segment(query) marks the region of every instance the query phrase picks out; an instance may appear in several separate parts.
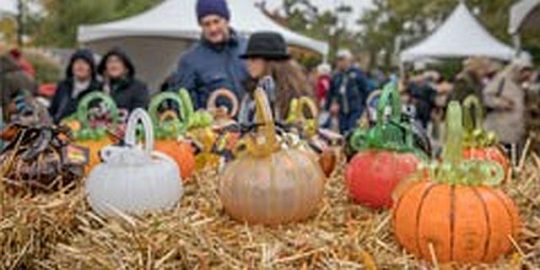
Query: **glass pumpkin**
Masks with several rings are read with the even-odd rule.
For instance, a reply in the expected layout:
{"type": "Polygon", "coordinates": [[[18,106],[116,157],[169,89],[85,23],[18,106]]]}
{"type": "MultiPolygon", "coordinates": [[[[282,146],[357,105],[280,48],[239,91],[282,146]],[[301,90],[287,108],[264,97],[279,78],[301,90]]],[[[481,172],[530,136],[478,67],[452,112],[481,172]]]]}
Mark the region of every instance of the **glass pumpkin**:
{"type": "Polygon", "coordinates": [[[325,179],[323,172],[311,153],[297,149],[286,148],[280,145],[276,134],[271,111],[264,90],[260,89],[255,90],[256,111],[255,118],[259,126],[256,132],[244,135],[239,144],[245,148],[246,153],[229,163],[220,174],[219,189],[220,197],[226,212],[236,220],[253,224],[275,225],[302,220],[310,216],[316,208],[323,195],[325,179]]]}
{"type": "Polygon", "coordinates": [[[302,139],[306,142],[307,146],[306,148],[314,152],[317,156],[318,161],[323,171],[328,178],[331,175],[335,168],[341,151],[343,147],[343,138],[341,135],[329,130],[319,128],[317,119],[318,113],[317,107],[314,101],[307,97],[300,97],[302,98],[292,100],[290,105],[289,112],[287,119],[288,124],[293,125],[302,139]]]}
{"type": "Polygon", "coordinates": [[[57,191],[75,182],[81,181],[84,175],[84,164],[86,166],[85,149],[81,149],[73,145],[69,129],[63,126],[10,124],[2,133],[0,137],[8,139],[8,143],[1,153],[0,158],[0,170],[3,171],[6,178],[12,180],[8,182],[10,190],[17,191],[27,189],[32,192],[46,192],[57,191]]]}
{"type": "Polygon", "coordinates": [[[89,175],[85,187],[89,204],[96,213],[105,216],[118,216],[120,212],[123,213],[139,215],[156,211],[168,210],[174,207],[182,195],[183,189],[178,166],[174,160],[162,153],[153,151],[154,142],[152,122],[147,113],[141,109],[135,109],[129,118],[125,138],[125,146],[111,146],[104,148],[101,154],[104,162],[96,166],[89,175]],[[144,149],[140,149],[137,145],[136,136],[136,127],[139,120],[143,124],[145,139],[144,149]]]}
{"type": "Polygon", "coordinates": [[[376,125],[367,132],[357,132],[351,139],[351,146],[359,152],[354,156],[346,168],[345,177],[350,196],[356,202],[375,209],[386,209],[392,207],[392,193],[399,183],[415,172],[421,160],[425,155],[413,146],[413,135],[407,122],[402,122],[400,99],[396,83],[389,83],[384,88],[378,105],[376,125]],[[390,119],[386,119],[385,111],[391,109],[390,119]]]}
{"type": "Polygon", "coordinates": [[[179,167],[182,179],[186,181],[193,175],[195,168],[195,159],[194,150],[189,142],[181,138],[186,134],[192,113],[191,102],[188,94],[186,90],[181,90],[180,95],[170,92],[162,93],[153,98],[149,107],[149,113],[154,124],[154,129],[157,139],[155,145],[155,149],[173,158],[179,167]],[[160,105],[166,102],[173,102],[179,107],[180,119],[176,112],[170,110],[160,114],[158,110],[160,105]]]}
{"type": "Polygon", "coordinates": [[[464,110],[463,121],[465,132],[464,138],[465,147],[463,151],[463,156],[468,159],[487,160],[496,162],[501,165],[505,173],[505,180],[510,174],[510,163],[507,157],[502,150],[497,144],[497,140],[496,135],[492,132],[487,132],[482,126],[484,121],[483,116],[483,107],[477,97],[473,95],[471,95],[464,100],[463,105],[464,110]]]}
{"type": "Polygon", "coordinates": [[[450,102],[447,114],[447,127],[446,143],[443,153],[443,162],[431,165],[412,179],[399,195],[393,211],[393,229],[399,243],[408,251],[417,257],[432,262],[431,246],[438,263],[456,262],[461,263],[491,263],[512,250],[512,239],[517,239],[521,223],[516,205],[505,193],[495,187],[503,180],[504,174],[500,165],[495,162],[462,159],[462,136],[461,109],[458,102],[450,102]]]}
{"type": "MultiPolygon", "coordinates": [[[[99,151],[103,148],[115,142],[108,133],[108,129],[115,129],[119,124],[119,112],[113,100],[108,96],[101,92],[94,92],[85,96],[79,103],[75,117],[77,122],[80,123],[80,128],[74,131],[74,135],[77,144],[89,149],[89,162],[85,169],[87,173],[95,166],[101,162],[99,151]],[[106,115],[102,115],[100,121],[91,121],[90,119],[95,112],[91,112],[90,106],[98,102],[101,106],[105,106],[107,110],[106,115]]],[[[69,121],[71,126],[75,125],[73,119],[69,121]]]]}

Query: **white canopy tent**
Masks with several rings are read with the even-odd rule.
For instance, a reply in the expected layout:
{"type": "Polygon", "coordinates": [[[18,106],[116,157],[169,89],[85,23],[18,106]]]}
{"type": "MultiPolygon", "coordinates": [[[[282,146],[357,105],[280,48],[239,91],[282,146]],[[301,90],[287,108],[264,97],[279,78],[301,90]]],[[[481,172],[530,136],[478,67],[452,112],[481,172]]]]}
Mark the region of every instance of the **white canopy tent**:
{"type": "Polygon", "coordinates": [[[496,59],[505,60],[511,60],[516,53],[513,49],[494,38],[475,18],[462,1],[453,12],[439,28],[428,37],[419,43],[403,51],[400,55],[401,62],[411,62],[425,58],[459,58],[473,56],[483,56],[496,59]]]}
{"type": "MultiPolygon", "coordinates": [[[[122,47],[132,58],[138,70],[139,77],[149,83],[150,88],[155,89],[176,66],[180,53],[190,46],[194,40],[199,39],[201,32],[195,13],[196,0],[167,0],[157,6],[141,14],[122,20],[99,25],[87,26],[79,26],[78,41],[99,53],[103,53],[112,47],[117,46],[122,47]]],[[[290,45],[312,50],[326,56],[329,49],[328,44],[314,40],[291,31],[277,24],[263,14],[255,5],[254,1],[236,0],[228,0],[229,6],[232,15],[231,22],[232,27],[242,35],[248,35],[256,31],[266,30],[280,32],[290,45]]]]}
{"type": "Polygon", "coordinates": [[[536,31],[540,30],[540,0],[522,0],[512,6],[510,13],[509,33],[513,35],[517,34],[523,29],[531,29],[536,31]]]}
{"type": "Polygon", "coordinates": [[[1,0],[2,2],[2,4],[0,4],[0,19],[4,18],[5,17],[14,17],[18,12],[17,8],[16,1],[8,0],[1,0]]]}

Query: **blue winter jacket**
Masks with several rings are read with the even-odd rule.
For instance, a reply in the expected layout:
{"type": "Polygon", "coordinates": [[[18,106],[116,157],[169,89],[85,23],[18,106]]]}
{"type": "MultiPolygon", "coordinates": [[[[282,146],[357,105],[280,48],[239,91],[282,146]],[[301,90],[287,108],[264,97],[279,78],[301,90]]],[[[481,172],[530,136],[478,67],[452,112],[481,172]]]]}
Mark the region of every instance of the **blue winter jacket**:
{"type": "Polygon", "coordinates": [[[247,40],[243,37],[238,36],[234,31],[231,31],[231,38],[227,43],[218,45],[212,44],[203,38],[197,42],[186,52],[182,56],[179,62],[177,71],[174,80],[174,89],[185,88],[189,91],[196,109],[205,108],[210,94],[217,89],[224,88],[231,90],[236,94],[240,101],[246,92],[242,84],[248,76],[244,61],[238,57],[244,53],[247,45],[247,40]]]}
{"type": "Polygon", "coordinates": [[[350,115],[352,114],[359,115],[363,113],[366,103],[367,98],[369,95],[368,82],[364,73],[359,69],[355,67],[351,67],[345,72],[338,72],[332,77],[330,90],[329,91],[327,100],[326,109],[330,108],[332,102],[338,102],[340,109],[340,115],[350,115]],[[342,91],[344,86],[344,91],[342,91]]]}

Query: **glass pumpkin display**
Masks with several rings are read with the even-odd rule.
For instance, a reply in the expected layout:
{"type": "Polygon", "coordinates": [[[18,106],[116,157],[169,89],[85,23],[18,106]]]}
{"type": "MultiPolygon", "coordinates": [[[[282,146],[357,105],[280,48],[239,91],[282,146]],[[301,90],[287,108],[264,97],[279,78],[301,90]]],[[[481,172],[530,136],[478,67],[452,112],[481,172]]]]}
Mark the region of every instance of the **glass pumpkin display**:
{"type": "Polygon", "coordinates": [[[464,100],[463,104],[464,112],[463,117],[465,133],[464,138],[465,147],[463,151],[463,156],[468,159],[490,160],[496,162],[501,165],[505,173],[505,179],[509,176],[510,168],[510,163],[503,151],[497,144],[497,139],[495,133],[486,131],[483,127],[483,107],[477,97],[473,95],[471,95],[464,100]]]}
{"type": "Polygon", "coordinates": [[[155,149],[173,158],[179,167],[182,179],[186,181],[193,175],[195,168],[195,159],[194,150],[189,142],[183,138],[186,134],[190,119],[192,115],[191,103],[189,95],[186,90],[181,90],[179,95],[175,93],[169,92],[162,93],[154,97],[151,102],[149,108],[149,113],[154,124],[154,129],[156,136],[155,149]],[[172,102],[179,107],[180,118],[175,111],[169,110],[159,114],[159,107],[165,102],[172,102]]]}
{"type": "Polygon", "coordinates": [[[277,138],[271,110],[264,90],[259,88],[254,93],[256,105],[255,119],[257,127],[257,131],[245,134],[239,142],[237,147],[246,149],[244,154],[238,155],[236,159],[229,163],[220,174],[219,189],[220,197],[226,212],[236,220],[253,224],[275,225],[302,220],[310,216],[316,208],[323,195],[325,176],[313,155],[303,150],[284,147],[277,138]]]}
{"type": "Polygon", "coordinates": [[[70,132],[68,128],[63,126],[43,125],[28,125],[15,123],[8,126],[2,133],[0,137],[8,141],[6,148],[2,150],[0,157],[0,170],[4,172],[4,176],[12,181],[7,182],[11,190],[15,191],[28,189],[32,192],[46,192],[57,191],[75,182],[81,181],[84,175],[84,165],[86,165],[87,159],[85,150],[78,147],[73,144],[70,132]]]}
{"type": "Polygon", "coordinates": [[[101,155],[104,161],[93,169],[89,175],[85,188],[89,204],[96,213],[105,216],[117,216],[121,213],[133,214],[138,215],[156,211],[168,210],[175,206],[182,194],[183,189],[178,166],[175,161],[166,155],[159,152],[153,151],[154,142],[152,122],[147,113],[141,109],[136,109],[131,113],[128,122],[123,146],[110,146],[103,149],[101,155]],[[145,139],[144,150],[137,146],[136,131],[139,120],[143,124],[145,139]]]}
{"type": "Polygon", "coordinates": [[[100,163],[99,150],[115,142],[108,133],[109,128],[112,130],[117,128],[119,124],[119,112],[113,100],[108,96],[101,92],[94,92],[85,96],[79,103],[75,116],[76,120],[79,124],[75,124],[73,119],[69,121],[70,126],[79,128],[74,130],[74,136],[77,144],[85,147],[89,149],[89,162],[85,169],[87,173],[95,166],[100,163]],[[90,106],[96,104],[100,105],[91,109],[90,106]]]}
{"type": "Polygon", "coordinates": [[[393,229],[398,242],[408,251],[417,257],[431,262],[434,254],[438,263],[456,262],[461,263],[490,263],[496,261],[500,256],[509,252],[512,248],[512,239],[517,239],[521,224],[517,208],[511,199],[503,192],[495,187],[504,179],[504,174],[500,165],[492,161],[471,160],[463,159],[462,154],[463,146],[462,117],[459,103],[451,101],[447,114],[447,132],[442,162],[428,166],[410,180],[397,197],[397,201],[393,210],[393,229]]]}
{"type": "Polygon", "coordinates": [[[395,83],[389,83],[384,88],[378,104],[376,125],[367,132],[357,132],[351,139],[351,145],[358,153],[352,159],[346,168],[345,178],[349,193],[355,202],[376,209],[383,209],[392,207],[392,192],[398,184],[416,171],[421,159],[426,157],[424,153],[414,147],[413,136],[408,122],[402,122],[401,107],[399,94],[395,83]],[[385,113],[391,110],[389,117],[385,113]]]}
{"type": "Polygon", "coordinates": [[[343,137],[339,134],[327,129],[320,129],[318,125],[318,110],[314,101],[307,97],[300,97],[302,98],[292,100],[290,106],[287,121],[289,124],[293,125],[298,134],[306,143],[306,148],[315,153],[321,168],[327,177],[329,177],[335,169],[338,158],[343,146],[343,137]]]}

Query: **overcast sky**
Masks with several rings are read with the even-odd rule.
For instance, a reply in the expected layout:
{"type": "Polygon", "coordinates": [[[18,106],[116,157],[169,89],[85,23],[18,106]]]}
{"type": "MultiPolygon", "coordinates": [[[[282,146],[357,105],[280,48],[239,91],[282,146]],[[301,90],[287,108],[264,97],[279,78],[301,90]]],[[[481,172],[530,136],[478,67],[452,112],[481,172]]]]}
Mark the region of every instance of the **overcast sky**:
{"type": "MultiPolygon", "coordinates": [[[[360,17],[362,13],[365,9],[370,7],[371,3],[371,0],[309,0],[314,4],[324,10],[334,9],[342,3],[353,7],[353,12],[349,18],[349,25],[355,29],[355,21],[360,17]]],[[[267,4],[269,8],[279,8],[282,4],[283,0],[266,0],[267,4]]],[[[257,1],[262,1],[260,0],[254,0],[257,1]]]]}

